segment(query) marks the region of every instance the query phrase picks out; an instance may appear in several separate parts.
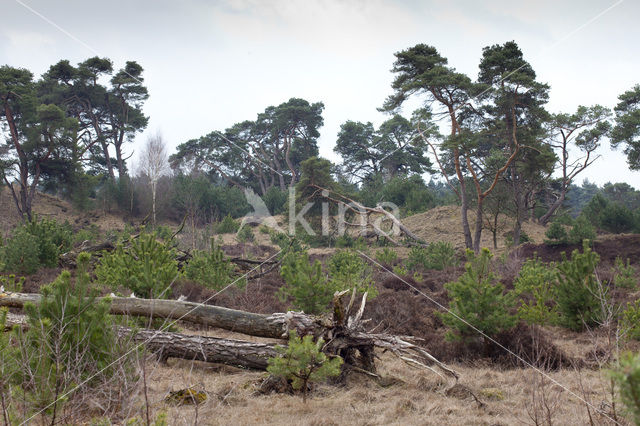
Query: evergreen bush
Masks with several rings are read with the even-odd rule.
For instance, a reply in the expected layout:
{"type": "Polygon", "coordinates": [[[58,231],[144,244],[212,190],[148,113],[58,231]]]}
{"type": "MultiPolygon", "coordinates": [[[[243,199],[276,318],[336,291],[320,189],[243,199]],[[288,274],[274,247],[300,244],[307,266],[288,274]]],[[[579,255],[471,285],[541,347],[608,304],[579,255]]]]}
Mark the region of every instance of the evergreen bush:
{"type": "Polygon", "coordinates": [[[236,235],[237,240],[242,243],[251,242],[255,241],[255,236],[253,231],[249,225],[244,225],[239,230],[236,235]]]}
{"type": "Polygon", "coordinates": [[[298,337],[295,331],[290,331],[289,344],[285,347],[277,346],[276,349],[282,356],[268,359],[267,371],[273,375],[282,377],[292,381],[292,387],[297,390],[302,389],[303,395],[303,402],[306,403],[309,384],[321,381],[340,374],[343,361],[341,357],[337,356],[330,358],[321,351],[325,341],[321,338],[314,342],[312,335],[307,335],[302,338],[298,337]]]}
{"type": "MultiPolygon", "coordinates": [[[[195,251],[192,258],[186,265],[184,269],[184,273],[187,278],[207,287],[217,290],[224,288],[234,280],[235,268],[219,246],[215,244],[215,239],[211,238],[210,251],[195,251]]],[[[243,285],[246,281],[242,280],[237,283],[238,286],[243,285]]]]}
{"type": "Polygon", "coordinates": [[[4,288],[5,292],[21,292],[25,281],[25,277],[17,277],[13,274],[6,276],[0,276],[0,287],[4,288]]]}
{"type": "Polygon", "coordinates": [[[40,266],[53,267],[57,266],[60,254],[67,251],[71,248],[73,239],[71,227],[68,223],[59,224],[53,220],[45,219],[39,219],[35,216],[31,221],[27,221],[17,228],[3,249],[4,255],[4,260],[0,259],[0,263],[4,263],[4,269],[23,274],[33,274],[40,266]]]}
{"type": "Polygon", "coordinates": [[[241,225],[229,215],[227,215],[219,223],[215,225],[214,230],[215,233],[219,234],[236,233],[241,225]]]}
{"type": "Polygon", "coordinates": [[[281,269],[281,274],[284,279],[285,283],[278,291],[278,296],[282,302],[291,301],[293,308],[301,310],[309,314],[318,314],[327,311],[331,300],[336,289],[334,286],[336,282],[331,282],[323,272],[321,262],[317,260],[311,264],[307,252],[297,253],[291,252],[284,258],[281,269]]]}
{"type": "Polygon", "coordinates": [[[613,271],[613,282],[616,287],[631,289],[637,288],[638,284],[638,279],[636,276],[636,268],[630,264],[630,261],[627,257],[626,263],[618,256],[615,260],[613,271]]]}
{"type": "Polygon", "coordinates": [[[441,270],[457,265],[458,261],[455,249],[451,243],[439,241],[429,244],[426,248],[422,247],[412,247],[409,253],[407,263],[407,268],[414,271],[418,268],[441,270]]]}
{"type": "Polygon", "coordinates": [[[397,260],[397,255],[396,251],[385,246],[383,249],[377,251],[375,255],[376,260],[384,266],[389,267],[393,266],[397,260]]]}
{"type": "Polygon", "coordinates": [[[132,291],[137,297],[148,298],[162,298],[167,296],[170,284],[179,276],[178,265],[176,259],[175,250],[166,243],[159,242],[154,234],[142,231],[138,238],[132,239],[126,248],[121,242],[115,250],[103,257],[95,270],[96,277],[99,283],[115,288],[123,286],[132,291]]]}
{"type": "Polygon", "coordinates": [[[568,243],[568,234],[564,226],[558,222],[555,221],[550,224],[549,228],[545,232],[546,239],[544,241],[545,244],[550,245],[560,245],[568,243]]]}
{"type": "MultiPolygon", "coordinates": [[[[468,261],[465,266],[465,273],[456,281],[444,284],[450,298],[449,311],[441,315],[444,323],[452,329],[453,333],[449,332],[448,337],[466,340],[478,335],[476,329],[480,330],[487,336],[492,337],[502,331],[511,329],[517,323],[517,317],[509,312],[515,305],[512,293],[505,293],[503,286],[498,282],[498,278],[491,270],[492,253],[484,247],[478,255],[469,250],[467,252],[468,261]]],[[[487,337],[483,336],[485,349],[487,351],[490,343],[487,337]]]]}
{"type": "Polygon", "coordinates": [[[588,221],[586,217],[581,215],[575,221],[573,226],[569,232],[568,237],[569,242],[573,244],[582,244],[586,241],[592,241],[596,238],[596,234],[595,229],[592,224],[588,221]]]}
{"type": "Polygon", "coordinates": [[[634,354],[628,351],[620,357],[616,366],[611,370],[611,374],[620,391],[620,396],[629,416],[636,425],[640,425],[640,354],[634,354]]]}
{"type": "Polygon", "coordinates": [[[624,334],[627,339],[640,340],[640,299],[637,299],[636,301],[628,303],[625,310],[622,313],[620,320],[620,327],[624,334]]]}
{"type": "Polygon", "coordinates": [[[39,257],[40,255],[40,248],[38,245],[38,239],[34,236],[30,234],[23,228],[18,228],[9,240],[3,250],[4,254],[4,270],[28,275],[35,273],[40,265],[39,257]]]}
{"type": "Polygon", "coordinates": [[[288,194],[286,190],[281,190],[277,187],[273,186],[267,190],[262,198],[271,215],[276,215],[281,214],[285,211],[288,198],[288,194]]]}
{"type": "Polygon", "coordinates": [[[129,358],[120,359],[117,340],[109,314],[109,299],[97,300],[98,292],[90,287],[90,278],[87,272],[90,254],[82,253],[77,257],[78,267],[76,282],[72,285],[70,272],[64,270],[52,284],[41,287],[41,299],[38,305],[27,303],[24,309],[27,315],[28,331],[15,328],[14,333],[20,353],[20,376],[16,378],[22,392],[21,398],[35,411],[42,410],[55,418],[55,412],[69,399],[65,396],[72,390],[85,392],[112,379],[116,368],[115,360],[122,361],[116,380],[124,379],[120,375],[133,372],[125,366],[129,358]]]}
{"type": "Polygon", "coordinates": [[[621,204],[617,203],[609,203],[608,207],[600,213],[600,222],[602,229],[612,233],[627,233],[632,231],[635,226],[635,219],[633,211],[621,204]]]}
{"type": "Polygon", "coordinates": [[[597,324],[600,305],[598,284],[596,280],[595,269],[599,261],[599,256],[589,248],[588,244],[585,240],[582,254],[578,250],[574,250],[569,261],[563,252],[562,261],[557,266],[557,283],[555,287],[555,297],[558,308],[561,315],[560,320],[563,325],[573,330],[580,331],[586,326],[593,326],[597,324]]]}
{"type": "Polygon", "coordinates": [[[536,324],[543,325],[556,324],[558,320],[558,312],[554,300],[554,295],[553,290],[556,280],[557,273],[554,265],[549,266],[540,261],[537,257],[526,261],[523,265],[514,283],[515,294],[520,298],[521,305],[518,309],[520,317],[526,322],[530,324],[536,324]]]}
{"type": "Polygon", "coordinates": [[[339,250],[328,260],[328,266],[330,281],[330,286],[337,291],[348,289],[356,289],[357,292],[362,293],[367,292],[368,298],[372,298],[376,296],[378,292],[373,282],[371,268],[357,252],[350,250],[339,250]]]}

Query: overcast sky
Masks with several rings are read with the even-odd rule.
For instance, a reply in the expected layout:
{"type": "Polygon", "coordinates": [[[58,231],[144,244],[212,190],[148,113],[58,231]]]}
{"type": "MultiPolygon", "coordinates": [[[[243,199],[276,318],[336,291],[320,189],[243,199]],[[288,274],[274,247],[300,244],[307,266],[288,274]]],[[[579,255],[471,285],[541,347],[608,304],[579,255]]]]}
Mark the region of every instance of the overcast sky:
{"type": "MultiPolygon", "coordinates": [[[[151,95],[144,108],[150,119],[149,127],[129,148],[136,150],[148,134],[161,131],[171,148],[214,130],[221,130],[246,119],[253,119],[266,107],[297,97],[326,104],[319,152],[325,157],[338,160],[332,151],[339,126],[347,120],[371,121],[379,125],[386,117],[376,110],[391,92],[393,53],[421,43],[434,45],[456,69],[475,79],[483,46],[516,40],[541,80],[551,85],[550,111],[573,111],[579,105],[601,104],[613,108],[618,95],[640,82],[640,4],[637,0],[521,1],[470,1],[248,0],[207,1],[203,0],[0,0],[3,23],[0,29],[0,63],[30,69],[38,76],[62,58],[75,63],[96,55],[111,58],[118,69],[128,60],[135,60],[145,68],[144,79],[151,95]]],[[[588,179],[599,184],[624,181],[640,189],[640,172],[630,172],[623,153],[611,151],[607,143],[601,150],[602,158],[577,180],[588,179]]]]}

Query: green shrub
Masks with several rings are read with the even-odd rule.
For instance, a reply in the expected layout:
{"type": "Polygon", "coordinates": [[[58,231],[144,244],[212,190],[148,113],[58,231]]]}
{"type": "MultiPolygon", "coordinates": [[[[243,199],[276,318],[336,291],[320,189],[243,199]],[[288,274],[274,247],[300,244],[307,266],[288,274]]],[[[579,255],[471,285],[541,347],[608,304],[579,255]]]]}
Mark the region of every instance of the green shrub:
{"type": "Polygon", "coordinates": [[[419,175],[413,175],[411,176],[397,176],[391,179],[380,188],[379,194],[374,194],[381,199],[391,202],[400,207],[403,213],[408,214],[413,214],[422,212],[435,206],[435,198],[422,179],[419,175]]]}
{"type": "Polygon", "coordinates": [[[549,227],[545,233],[546,238],[544,241],[545,244],[550,245],[560,245],[568,243],[568,235],[566,230],[564,226],[558,222],[553,222],[549,227]]]}
{"type": "Polygon", "coordinates": [[[30,221],[26,221],[23,226],[26,232],[36,237],[40,251],[38,257],[40,265],[50,267],[57,267],[59,255],[71,249],[73,238],[73,232],[68,222],[59,225],[55,220],[43,219],[39,220],[36,216],[30,221]]]}
{"type": "Polygon", "coordinates": [[[269,235],[270,233],[270,228],[268,226],[262,225],[259,228],[259,232],[262,234],[269,235]]]}
{"type": "MultiPolygon", "coordinates": [[[[465,273],[456,281],[445,284],[450,299],[449,312],[442,314],[443,323],[453,329],[454,333],[448,333],[448,337],[467,339],[477,335],[476,328],[489,337],[494,336],[501,331],[510,329],[517,323],[517,316],[510,314],[510,309],[515,305],[513,295],[505,292],[503,286],[498,282],[498,278],[491,270],[490,262],[493,254],[485,247],[477,256],[470,250],[466,251],[468,260],[465,266],[465,273]]],[[[485,351],[489,346],[489,340],[484,336],[485,351]]]]}
{"type": "Polygon", "coordinates": [[[268,359],[268,364],[267,371],[273,375],[282,377],[292,381],[292,387],[297,390],[302,389],[303,395],[303,402],[306,402],[307,393],[309,384],[327,379],[327,378],[339,375],[343,361],[341,357],[337,356],[330,358],[321,351],[325,341],[321,338],[314,342],[312,335],[306,335],[301,339],[297,335],[295,331],[291,331],[287,347],[276,346],[276,350],[282,355],[280,357],[276,357],[268,359]]]}
{"type": "Polygon", "coordinates": [[[67,357],[62,364],[79,361],[72,358],[77,355],[89,357],[97,370],[108,367],[112,357],[111,350],[116,337],[112,329],[112,324],[109,314],[110,302],[106,299],[97,300],[99,293],[90,287],[90,278],[87,272],[91,255],[87,253],[80,253],[77,258],[78,270],[75,285],[71,285],[71,274],[64,270],[54,282],[41,288],[42,299],[38,305],[29,305],[25,307],[28,323],[30,327],[27,336],[28,340],[32,338],[36,341],[41,338],[40,330],[44,323],[50,328],[44,335],[52,339],[56,338],[60,340],[58,349],[54,344],[48,345],[52,351],[55,347],[59,352],[58,356],[67,357]],[[82,354],[76,353],[82,347],[82,354]]]}
{"type": "Polygon", "coordinates": [[[17,277],[13,274],[6,276],[0,276],[0,287],[3,287],[6,292],[21,292],[25,281],[25,277],[17,277]]]}
{"type": "Polygon", "coordinates": [[[331,282],[323,272],[321,262],[317,259],[312,265],[306,252],[299,253],[291,252],[284,258],[281,269],[281,274],[284,279],[285,283],[279,290],[277,294],[281,301],[285,302],[291,301],[293,308],[301,310],[309,314],[318,314],[327,311],[330,302],[336,289],[333,286],[336,282],[331,282]]]}
{"type": "Polygon", "coordinates": [[[4,424],[21,424],[21,416],[17,416],[16,410],[14,409],[7,403],[15,392],[15,385],[20,382],[19,379],[22,374],[23,366],[20,360],[20,353],[14,342],[14,337],[9,333],[4,332],[7,326],[7,322],[8,308],[4,307],[0,309],[0,401],[2,401],[2,415],[4,419],[4,424]]]}
{"type": "Polygon", "coordinates": [[[624,334],[626,338],[634,340],[640,340],[640,299],[639,299],[632,303],[631,302],[627,304],[626,309],[622,313],[620,320],[620,327],[624,334]]]}
{"type": "MultiPolygon", "coordinates": [[[[301,228],[296,231],[297,238],[300,238],[302,242],[306,245],[310,247],[316,248],[323,247],[330,247],[335,245],[335,237],[332,235],[323,235],[319,232],[314,235],[310,234],[306,232],[301,228]]],[[[314,224],[311,224],[313,228],[314,224]]]]}
{"type": "Polygon", "coordinates": [[[574,225],[569,232],[568,237],[569,242],[573,244],[583,244],[583,242],[587,240],[592,241],[596,238],[596,234],[595,229],[585,216],[579,216],[575,221],[574,225]]]}
{"type": "Polygon", "coordinates": [[[154,228],[154,232],[156,236],[156,238],[158,238],[164,241],[169,241],[174,234],[174,232],[169,226],[163,225],[159,225],[154,228]]]}
{"type": "Polygon", "coordinates": [[[638,284],[638,280],[636,277],[636,271],[635,267],[631,265],[629,260],[627,257],[626,264],[620,257],[616,257],[614,266],[613,270],[614,276],[613,281],[615,286],[623,288],[632,289],[636,288],[638,284]]]}
{"type": "Polygon", "coordinates": [[[84,228],[76,231],[73,235],[73,239],[72,244],[76,244],[81,243],[85,241],[95,242],[100,238],[102,233],[99,227],[93,224],[91,224],[88,228],[84,228]]]}
{"type": "MultiPolygon", "coordinates": [[[[211,238],[211,246],[209,251],[195,251],[191,259],[186,265],[184,269],[184,273],[187,278],[196,282],[206,287],[219,290],[225,287],[233,281],[235,270],[234,266],[226,256],[220,247],[215,244],[215,239],[211,238]]],[[[236,284],[239,286],[243,285],[245,281],[241,280],[236,284]]]]}
{"type": "Polygon", "coordinates": [[[400,264],[393,267],[393,273],[400,277],[405,276],[409,274],[409,272],[408,268],[401,264],[400,264]]]}
{"type": "Polygon", "coordinates": [[[430,265],[427,249],[423,247],[412,247],[409,252],[408,257],[406,264],[407,268],[412,271],[422,268],[429,269],[430,265]]]}
{"type": "Polygon", "coordinates": [[[271,215],[277,215],[283,213],[285,210],[288,198],[288,193],[285,189],[284,191],[274,186],[268,189],[262,198],[271,215]]]}
{"type": "Polygon", "coordinates": [[[629,415],[636,425],[640,425],[640,354],[635,354],[628,352],[620,357],[617,365],[611,372],[612,377],[619,388],[621,399],[629,415]]]}
{"type": "Polygon", "coordinates": [[[23,274],[32,274],[41,266],[53,267],[57,266],[60,254],[69,250],[72,245],[72,230],[68,223],[61,225],[52,220],[44,219],[39,220],[35,216],[31,221],[27,221],[16,229],[12,236],[7,242],[3,249],[3,259],[4,269],[23,274]]]}
{"type": "Polygon", "coordinates": [[[526,322],[530,324],[548,325],[557,323],[558,319],[558,311],[553,301],[554,297],[553,289],[556,281],[557,273],[554,265],[549,266],[540,261],[537,257],[526,261],[523,265],[518,276],[514,282],[515,293],[520,299],[521,304],[518,310],[520,317],[526,322]]]}
{"type": "Polygon", "coordinates": [[[367,249],[367,244],[363,237],[353,238],[350,234],[345,234],[336,238],[335,243],[335,248],[352,248],[357,250],[366,251],[367,249]]]}
{"type": "Polygon", "coordinates": [[[38,245],[38,239],[34,236],[30,234],[23,228],[18,228],[9,240],[4,248],[4,270],[28,275],[35,273],[40,265],[39,257],[40,255],[40,248],[38,245]]]}
{"type": "Polygon", "coordinates": [[[430,244],[425,248],[423,247],[412,247],[408,255],[407,266],[409,270],[415,270],[420,267],[428,269],[442,270],[452,266],[456,266],[458,262],[457,256],[454,248],[451,243],[438,241],[430,244]]]}
{"type": "Polygon", "coordinates": [[[337,291],[348,289],[355,289],[360,293],[367,292],[369,298],[374,298],[377,294],[377,290],[372,279],[372,272],[369,266],[357,252],[350,250],[339,250],[328,260],[328,266],[330,281],[330,286],[337,291]]]}
{"type": "Polygon", "coordinates": [[[575,222],[575,219],[565,212],[565,213],[559,215],[554,218],[554,222],[560,223],[562,225],[569,226],[573,226],[575,222]]]}
{"type": "Polygon", "coordinates": [[[279,257],[284,258],[287,254],[292,252],[296,253],[304,251],[306,247],[300,240],[294,236],[289,236],[284,233],[270,230],[270,241],[274,244],[278,246],[281,250],[279,257]]]}
{"type": "Polygon", "coordinates": [[[631,232],[635,226],[635,219],[633,211],[621,204],[617,203],[609,203],[608,207],[600,213],[600,222],[602,229],[614,233],[620,233],[631,232]]]}
{"type": "Polygon", "coordinates": [[[227,215],[219,223],[215,225],[214,230],[215,233],[220,234],[234,233],[238,231],[240,224],[229,215],[227,215]]]}
{"type": "Polygon", "coordinates": [[[386,247],[382,249],[377,251],[375,255],[376,260],[384,266],[387,267],[393,266],[397,259],[397,255],[396,251],[386,247]]]}
{"type": "MultiPolygon", "coordinates": [[[[62,272],[54,282],[41,288],[42,297],[38,305],[30,304],[25,305],[28,327],[28,331],[15,330],[15,334],[20,347],[22,370],[19,382],[25,399],[36,410],[45,409],[49,414],[53,414],[57,408],[65,402],[65,398],[58,400],[59,396],[71,390],[87,392],[95,385],[100,385],[102,379],[111,380],[115,370],[114,362],[119,356],[117,340],[109,314],[109,299],[97,300],[98,293],[90,287],[90,279],[86,269],[91,256],[87,253],[82,253],[77,257],[78,269],[75,285],[71,284],[71,274],[67,271],[62,272]]],[[[118,368],[118,376],[126,371],[118,368]]],[[[119,366],[125,366],[124,360],[119,366]]]]}
{"type": "MultiPolygon", "coordinates": [[[[519,236],[519,243],[517,244],[521,244],[532,241],[531,240],[531,238],[523,231],[525,230],[521,230],[519,236]]],[[[511,231],[505,234],[505,236],[506,244],[509,248],[514,246],[513,237],[513,231],[511,231]]]]}
{"type": "Polygon", "coordinates": [[[442,270],[452,266],[456,266],[458,262],[455,250],[452,244],[448,242],[439,242],[430,243],[427,249],[427,255],[430,269],[442,270]]]}
{"type": "Polygon", "coordinates": [[[598,229],[602,229],[602,213],[608,209],[611,202],[601,194],[597,193],[584,207],[581,212],[581,216],[585,216],[590,223],[598,229]]]}
{"type": "Polygon", "coordinates": [[[595,274],[595,269],[599,261],[599,256],[589,248],[585,241],[582,254],[578,250],[574,250],[570,260],[566,259],[566,254],[562,253],[563,261],[557,265],[557,283],[555,287],[555,296],[558,309],[561,315],[560,320],[563,325],[573,330],[581,330],[586,326],[593,326],[597,324],[600,302],[598,285],[595,274]]]}
{"type": "Polygon", "coordinates": [[[99,282],[114,288],[123,286],[132,291],[137,297],[148,298],[165,298],[170,285],[179,276],[178,265],[174,249],[156,239],[155,234],[142,232],[139,237],[131,240],[129,245],[118,244],[115,250],[102,258],[95,270],[96,277],[99,282]]]}
{"type": "Polygon", "coordinates": [[[248,242],[252,242],[255,240],[255,236],[253,232],[253,231],[249,225],[245,225],[237,232],[236,237],[240,243],[244,243],[248,242]]]}

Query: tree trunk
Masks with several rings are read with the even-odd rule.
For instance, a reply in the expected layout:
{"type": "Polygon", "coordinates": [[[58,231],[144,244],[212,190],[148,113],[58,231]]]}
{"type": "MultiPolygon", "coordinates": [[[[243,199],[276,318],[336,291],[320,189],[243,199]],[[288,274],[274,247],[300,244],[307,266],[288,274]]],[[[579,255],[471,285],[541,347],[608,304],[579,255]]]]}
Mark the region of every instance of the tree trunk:
{"type": "Polygon", "coordinates": [[[483,199],[479,198],[476,212],[475,235],[473,245],[473,249],[476,254],[480,251],[481,236],[483,225],[483,220],[482,216],[483,212],[482,210],[483,206],[483,199]]]}
{"type": "Polygon", "coordinates": [[[156,226],[156,191],[157,185],[156,180],[152,181],[152,213],[153,223],[154,229],[156,226]]]}
{"type": "MultiPolygon", "coordinates": [[[[375,371],[373,352],[375,347],[391,352],[412,366],[436,371],[429,365],[433,365],[446,374],[457,379],[458,374],[418,346],[410,342],[411,337],[401,337],[385,334],[375,334],[364,331],[362,319],[367,293],[363,295],[360,306],[355,305],[356,293],[352,293],[350,302],[345,309],[341,299],[349,290],[334,294],[334,319],[312,316],[299,312],[275,313],[271,315],[258,314],[214,306],[178,301],[112,297],[110,313],[178,319],[225,329],[254,336],[286,339],[292,330],[300,336],[311,335],[326,341],[323,351],[328,354],[341,356],[348,363],[371,372],[375,371]]],[[[174,333],[147,330],[140,333],[138,339],[145,342],[150,341],[152,346],[161,351],[164,358],[168,356],[228,363],[239,366],[235,351],[239,352],[242,363],[257,369],[264,356],[270,357],[273,346],[234,341],[228,344],[226,339],[178,336],[174,333]]],[[[38,304],[41,298],[40,294],[0,293],[0,306],[21,308],[28,302],[38,304]]]]}
{"type": "Polygon", "coordinates": [[[468,200],[465,189],[465,185],[461,184],[461,198],[461,213],[463,232],[465,239],[465,246],[469,249],[473,249],[473,242],[470,228],[468,220],[468,200]]]}
{"type": "Polygon", "coordinates": [[[177,358],[224,364],[237,367],[261,370],[266,370],[269,358],[280,356],[272,344],[260,343],[237,340],[191,335],[153,330],[133,330],[120,326],[117,331],[121,338],[131,338],[133,342],[144,345],[147,349],[158,354],[159,359],[177,358]]]}
{"type": "Polygon", "coordinates": [[[549,221],[557,209],[561,206],[565,199],[566,194],[566,190],[562,190],[560,197],[554,202],[546,213],[541,217],[540,216],[539,223],[542,225],[547,225],[549,221]]]}
{"type": "MultiPolygon", "coordinates": [[[[110,313],[114,315],[127,315],[178,320],[220,328],[253,336],[279,339],[288,337],[288,329],[297,329],[299,335],[310,334],[315,334],[324,328],[321,324],[321,320],[303,313],[292,312],[267,315],[242,311],[216,306],[183,301],[156,299],[149,299],[118,297],[111,297],[110,313]]],[[[37,294],[21,293],[5,293],[0,296],[0,306],[23,308],[24,304],[28,302],[36,304],[40,301],[41,295],[37,294]]]]}
{"type": "MultiPolygon", "coordinates": [[[[144,346],[150,351],[156,353],[161,360],[165,361],[169,358],[177,358],[224,364],[232,366],[250,369],[266,370],[269,358],[279,356],[274,344],[251,342],[232,339],[226,339],[169,332],[157,330],[136,330],[125,327],[117,327],[116,332],[120,339],[129,339],[133,343],[144,346]]],[[[4,331],[10,331],[14,326],[27,327],[26,317],[22,315],[8,314],[4,331]]]]}

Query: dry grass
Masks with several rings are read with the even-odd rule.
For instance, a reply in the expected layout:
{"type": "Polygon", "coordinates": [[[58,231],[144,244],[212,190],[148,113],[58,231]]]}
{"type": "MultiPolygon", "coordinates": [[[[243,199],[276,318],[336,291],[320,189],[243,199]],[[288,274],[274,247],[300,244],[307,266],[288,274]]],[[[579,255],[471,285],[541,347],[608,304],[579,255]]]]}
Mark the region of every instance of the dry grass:
{"type": "MultiPolygon", "coordinates": [[[[452,243],[456,249],[464,249],[465,245],[464,235],[461,226],[461,220],[460,207],[454,205],[437,207],[422,213],[404,218],[403,223],[418,236],[428,242],[443,241],[452,243]]],[[[504,252],[507,248],[506,239],[503,235],[513,228],[513,219],[501,214],[499,220],[498,243],[497,253],[504,252]]],[[[524,231],[534,243],[543,243],[545,227],[532,222],[524,222],[522,226],[524,231]]],[[[488,230],[483,228],[481,246],[493,249],[492,233],[488,230]]],[[[474,232],[475,218],[475,211],[470,210],[468,216],[472,232],[474,232]]]]}
{"type": "MultiPolygon", "coordinates": [[[[555,423],[564,425],[585,424],[588,420],[584,403],[568,391],[582,395],[581,386],[588,390],[586,395],[593,405],[598,406],[606,399],[606,382],[598,371],[584,370],[579,374],[571,370],[549,373],[551,377],[566,386],[568,390],[549,383],[541,385],[539,375],[532,370],[517,369],[502,371],[487,367],[454,366],[461,375],[460,385],[454,388],[434,374],[411,369],[390,355],[383,355],[379,371],[383,376],[394,378],[387,387],[361,375],[353,375],[345,386],[320,385],[312,394],[307,404],[303,404],[300,396],[283,394],[255,395],[255,384],[265,374],[180,360],[169,360],[169,366],[155,365],[149,383],[149,396],[154,412],[166,411],[170,425],[193,425],[197,414],[198,424],[211,425],[245,424],[354,425],[426,425],[460,424],[488,425],[534,424],[530,415],[536,396],[542,388],[552,401],[551,414],[555,423]],[[206,389],[209,399],[199,407],[170,405],[163,401],[169,391],[190,387],[206,389]],[[485,404],[480,407],[471,394],[475,394],[485,404]],[[534,394],[534,383],[538,393],[534,394]]],[[[607,419],[596,416],[599,425],[607,419]]]]}
{"type": "MultiPolygon", "coordinates": [[[[33,207],[33,211],[39,216],[54,219],[58,222],[62,223],[68,221],[75,228],[81,228],[92,224],[98,227],[105,232],[109,230],[120,230],[124,229],[126,222],[121,216],[111,214],[98,210],[92,212],[82,213],[75,211],[71,203],[54,196],[38,192],[34,200],[33,207]]],[[[5,186],[0,186],[0,216],[2,219],[0,222],[0,236],[6,237],[21,221],[12,197],[9,191],[5,186]]]]}

